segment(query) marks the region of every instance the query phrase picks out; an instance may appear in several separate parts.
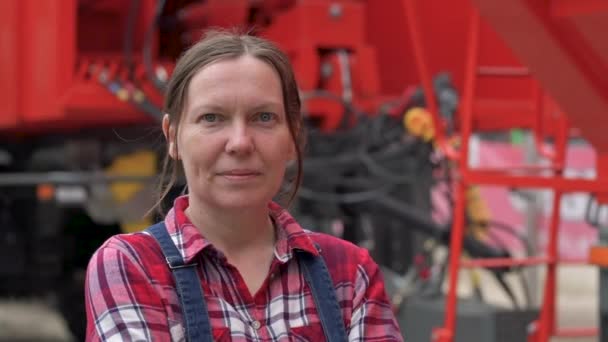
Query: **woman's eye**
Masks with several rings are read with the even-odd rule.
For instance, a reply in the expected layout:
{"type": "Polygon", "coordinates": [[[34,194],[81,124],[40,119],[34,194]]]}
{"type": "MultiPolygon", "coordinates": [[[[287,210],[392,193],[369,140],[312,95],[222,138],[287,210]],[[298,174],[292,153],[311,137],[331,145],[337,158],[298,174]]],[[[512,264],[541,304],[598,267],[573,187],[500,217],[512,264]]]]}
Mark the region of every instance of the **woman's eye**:
{"type": "Polygon", "coordinates": [[[205,114],[201,117],[203,121],[210,123],[216,122],[219,119],[217,114],[213,114],[209,113],[210,114],[205,114]]]}
{"type": "Polygon", "coordinates": [[[272,113],[267,112],[263,112],[258,115],[259,120],[263,122],[268,122],[274,119],[274,114],[272,113]]]}

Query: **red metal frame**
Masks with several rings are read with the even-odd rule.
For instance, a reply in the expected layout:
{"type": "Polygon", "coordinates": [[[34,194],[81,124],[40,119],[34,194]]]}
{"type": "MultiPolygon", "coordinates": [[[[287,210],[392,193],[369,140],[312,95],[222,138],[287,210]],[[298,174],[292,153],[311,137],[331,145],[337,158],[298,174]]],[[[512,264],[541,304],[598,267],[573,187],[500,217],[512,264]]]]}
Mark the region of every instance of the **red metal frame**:
{"type": "MultiPolygon", "coordinates": [[[[135,108],[129,111],[123,103],[108,94],[103,88],[74,70],[75,65],[103,65],[117,61],[124,64],[123,37],[129,7],[119,0],[47,0],[43,7],[34,0],[6,0],[0,6],[0,26],[8,33],[7,42],[16,48],[7,50],[0,67],[4,76],[0,83],[0,96],[8,114],[0,117],[0,132],[53,131],[91,126],[144,122],[147,118],[135,108]],[[106,115],[90,115],[103,110],[106,115]]],[[[355,106],[367,112],[376,112],[383,102],[400,97],[408,87],[420,83],[416,72],[417,66],[409,62],[418,51],[409,42],[395,43],[394,37],[406,36],[409,28],[403,23],[408,16],[401,0],[341,0],[337,1],[317,0],[206,1],[202,4],[167,0],[166,13],[179,13],[178,19],[193,40],[208,26],[249,25],[251,19],[260,33],[275,41],[289,53],[301,88],[305,91],[324,86],[327,91],[340,95],[342,86],[338,71],[324,84],[320,72],[322,62],[335,66],[337,57],[319,54],[319,50],[343,49],[348,51],[355,106]],[[256,10],[255,19],[248,18],[253,5],[256,10]],[[340,15],[327,15],[337,8],[340,15]]],[[[438,44],[442,48],[431,49],[420,59],[434,72],[447,70],[451,72],[455,84],[460,88],[463,81],[463,71],[466,17],[471,5],[467,0],[428,0],[418,3],[421,9],[416,24],[408,27],[415,30],[420,26],[423,41],[438,44]]],[[[527,84],[516,81],[499,90],[492,83],[482,87],[483,98],[476,100],[476,105],[488,115],[476,117],[476,125],[494,127],[522,121],[535,108],[527,84]],[[503,115],[506,109],[511,115],[503,115]]],[[[494,38],[486,24],[481,33],[492,47],[485,55],[502,62],[503,71],[486,68],[489,72],[518,73],[519,64],[505,45],[494,38]]],[[[140,14],[134,31],[133,52],[135,62],[140,63],[144,34],[154,15],[157,0],[141,0],[139,7],[140,14]]],[[[341,106],[333,101],[307,102],[325,130],[334,130],[341,118],[341,106]]],[[[164,33],[161,52],[173,56],[181,36],[164,33]]],[[[151,88],[147,96],[160,97],[144,76],[139,86],[144,89],[151,88]]],[[[429,80],[422,81],[428,89],[429,80]]],[[[525,127],[535,124],[530,120],[525,127]]]]}
{"type": "Polygon", "coordinates": [[[472,0],[473,4],[523,62],[534,71],[535,78],[542,84],[544,90],[552,96],[566,113],[574,126],[581,130],[584,137],[600,150],[608,150],[608,137],[598,123],[603,121],[608,108],[608,83],[603,77],[608,71],[608,43],[605,38],[606,23],[608,12],[599,7],[600,2],[591,0],[575,1],[544,1],[518,0],[507,1],[495,0],[472,0]],[[512,21],[504,18],[517,18],[517,25],[512,21]]]}
{"type": "Polygon", "coordinates": [[[594,14],[600,12],[608,12],[608,2],[601,0],[552,0],[550,4],[551,8],[551,15],[558,17],[568,17],[580,15],[590,14],[594,14]]]}
{"type": "Polygon", "coordinates": [[[4,13],[7,15],[0,22],[0,32],[3,32],[3,40],[6,47],[10,46],[15,48],[4,48],[2,63],[0,63],[0,73],[3,79],[0,83],[0,101],[3,105],[3,113],[0,117],[0,128],[7,127],[13,127],[17,125],[20,99],[19,96],[21,93],[18,88],[20,85],[20,76],[18,71],[20,67],[19,53],[21,42],[19,35],[19,25],[20,3],[13,1],[2,1],[0,4],[0,13],[4,13]]]}
{"type": "MultiPolygon", "coordinates": [[[[124,76],[125,72],[121,34],[125,29],[121,26],[128,7],[118,0],[98,1],[74,0],[52,0],[41,2],[34,0],[2,1],[0,8],[0,28],[9,39],[6,43],[12,45],[3,56],[0,70],[3,77],[0,83],[0,99],[7,109],[0,118],[0,132],[19,136],[31,133],[59,133],[85,127],[119,126],[127,124],[148,123],[152,120],[130,104],[120,100],[106,89],[97,78],[100,70],[105,69],[109,76],[124,76]]],[[[143,33],[152,19],[155,4],[155,0],[141,0],[139,8],[137,24],[134,30],[134,60],[142,71],[140,53],[143,42],[143,33]]],[[[147,93],[160,105],[161,97],[158,91],[147,93]]],[[[146,83],[141,71],[138,83],[146,83]]]]}
{"type": "MultiPolygon", "coordinates": [[[[433,330],[432,341],[450,342],[454,339],[456,327],[457,296],[456,292],[460,267],[493,267],[546,265],[547,271],[542,305],[539,317],[530,327],[529,342],[547,342],[551,336],[587,336],[598,333],[596,328],[556,329],[556,289],[558,258],[558,243],[561,197],[565,192],[582,191],[593,193],[608,193],[608,181],[569,179],[563,177],[569,130],[568,120],[560,113],[552,120],[554,144],[554,150],[546,150],[543,143],[547,130],[546,106],[548,101],[538,86],[531,126],[527,126],[533,130],[539,153],[550,160],[552,175],[548,177],[529,175],[530,171],[538,171],[537,167],[520,170],[519,174],[512,169],[492,170],[471,169],[468,164],[468,142],[473,132],[480,129],[476,124],[476,117],[483,114],[475,111],[475,102],[478,76],[515,77],[525,77],[529,74],[522,69],[511,69],[505,74],[502,69],[491,67],[480,70],[478,65],[480,32],[480,18],[477,10],[473,10],[470,23],[469,37],[460,121],[460,137],[462,142],[459,152],[448,149],[444,132],[434,99],[430,78],[430,73],[425,63],[424,50],[417,21],[416,0],[404,0],[404,7],[408,12],[408,19],[412,43],[414,47],[416,62],[424,88],[429,110],[432,114],[435,121],[439,146],[445,150],[447,155],[458,160],[458,170],[460,175],[455,182],[455,203],[450,248],[448,289],[446,300],[444,326],[433,330]],[[548,244],[545,256],[536,256],[518,259],[471,260],[461,261],[466,189],[471,184],[482,184],[521,187],[549,188],[554,190],[553,202],[548,235],[548,244]]],[[[513,121],[501,128],[521,127],[531,123],[529,118],[524,122],[513,121]]],[[[551,113],[557,113],[553,105],[551,113]]]]}
{"type": "MultiPolygon", "coordinates": [[[[432,80],[431,74],[427,72],[421,72],[419,76],[425,96],[427,106],[435,124],[435,139],[442,150],[450,159],[458,159],[458,153],[447,140],[443,123],[439,116],[432,80]]],[[[418,17],[418,13],[415,1],[404,1],[404,8],[411,40],[414,47],[413,52],[415,64],[419,70],[428,70],[427,61],[421,33],[419,28],[418,17]]]]}

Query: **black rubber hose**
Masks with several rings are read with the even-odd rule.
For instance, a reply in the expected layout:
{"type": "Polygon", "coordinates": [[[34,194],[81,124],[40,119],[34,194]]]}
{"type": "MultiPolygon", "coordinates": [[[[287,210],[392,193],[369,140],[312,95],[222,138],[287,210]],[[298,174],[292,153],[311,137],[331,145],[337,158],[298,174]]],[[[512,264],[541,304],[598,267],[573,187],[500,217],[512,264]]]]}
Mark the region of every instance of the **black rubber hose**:
{"type": "Polygon", "coordinates": [[[143,52],[142,50],[143,57],[143,61],[147,77],[151,80],[153,84],[160,92],[164,92],[165,87],[165,83],[157,77],[152,64],[152,42],[155,30],[158,26],[158,22],[165,6],[166,0],[158,0],[156,11],[153,20],[145,34],[144,41],[143,52]]]}

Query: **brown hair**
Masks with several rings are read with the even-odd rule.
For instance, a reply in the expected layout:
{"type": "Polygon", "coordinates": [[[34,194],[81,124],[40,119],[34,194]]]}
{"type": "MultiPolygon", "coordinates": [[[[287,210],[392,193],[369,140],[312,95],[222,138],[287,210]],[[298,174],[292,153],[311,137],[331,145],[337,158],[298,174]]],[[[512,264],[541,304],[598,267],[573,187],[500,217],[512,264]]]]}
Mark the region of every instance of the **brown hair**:
{"type": "MultiPolygon", "coordinates": [[[[302,178],[302,152],[304,141],[301,112],[301,103],[294,73],[288,58],[277,46],[267,40],[247,34],[213,30],[206,33],[204,38],[184,52],[178,61],[166,88],[164,110],[169,116],[171,125],[175,128],[175,133],[177,137],[179,124],[181,120],[185,105],[187,93],[191,80],[196,73],[207,65],[220,60],[237,58],[244,55],[249,55],[257,58],[273,67],[279,75],[282,87],[283,99],[288,126],[295,147],[297,158],[297,172],[289,198],[288,203],[294,198],[302,178]]],[[[159,183],[158,200],[151,210],[163,215],[162,202],[176,184],[181,171],[181,164],[170,157],[167,152],[164,160],[159,183]]]]}

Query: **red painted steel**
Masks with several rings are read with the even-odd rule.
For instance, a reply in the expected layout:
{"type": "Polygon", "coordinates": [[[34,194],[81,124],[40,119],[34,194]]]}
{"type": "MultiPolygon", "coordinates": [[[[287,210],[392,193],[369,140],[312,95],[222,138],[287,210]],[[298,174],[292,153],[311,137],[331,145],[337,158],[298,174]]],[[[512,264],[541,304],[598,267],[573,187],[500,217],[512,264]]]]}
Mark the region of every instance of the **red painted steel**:
{"type": "Polygon", "coordinates": [[[608,109],[608,80],[604,77],[608,72],[608,46],[604,35],[608,27],[608,12],[594,8],[600,2],[586,1],[568,1],[550,2],[523,0],[506,1],[496,0],[473,0],[480,13],[497,31],[522,61],[531,69],[546,91],[558,102],[560,107],[568,114],[573,125],[581,130],[584,137],[592,143],[597,150],[608,150],[608,136],[597,122],[602,122],[608,109]],[[557,17],[551,14],[557,12],[557,17]]]}
{"type": "MultiPolygon", "coordinates": [[[[276,13],[271,24],[262,30],[262,35],[278,43],[288,54],[292,61],[300,87],[304,93],[314,90],[324,90],[338,98],[343,97],[343,91],[346,86],[343,82],[343,77],[347,76],[351,81],[352,101],[357,108],[367,112],[375,112],[382,99],[378,74],[379,61],[376,60],[376,50],[366,42],[366,3],[362,1],[344,0],[340,1],[310,0],[296,3],[291,7],[276,13]],[[346,52],[348,56],[346,60],[339,56],[338,51],[346,52]],[[327,75],[319,73],[322,68],[327,71],[327,75]],[[347,74],[345,71],[343,63],[347,63],[347,74]]],[[[329,131],[337,129],[342,120],[343,108],[340,103],[333,100],[306,97],[305,109],[308,114],[317,120],[321,128],[329,131]]]]}
{"type": "Polygon", "coordinates": [[[19,89],[21,85],[19,74],[20,67],[19,52],[22,43],[20,35],[22,24],[20,20],[22,2],[12,1],[0,1],[0,31],[3,35],[2,40],[3,47],[1,51],[0,74],[0,102],[3,106],[2,115],[0,115],[0,129],[8,127],[14,127],[19,124],[20,98],[21,93],[19,89]]]}
{"type": "Polygon", "coordinates": [[[560,177],[525,176],[515,175],[508,171],[504,172],[493,171],[491,172],[472,170],[464,170],[462,172],[468,180],[475,184],[484,185],[496,185],[508,187],[531,188],[550,188],[568,192],[588,192],[592,193],[608,191],[608,180],[602,180],[576,179],[560,177]]]}
{"type": "MultiPolygon", "coordinates": [[[[432,341],[449,342],[453,340],[455,333],[457,300],[456,293],[457,281],[460,267],[484,266],[489,267],[501,267],[513,265],[546,265],[547,274],[544,286],[544,296],[539,318],[530,327],[529,342],[546,342],[558,333],[556,326],[556,300],[558,243],[561,199],[563,193],[571,191],[584,191],[592,193],[608,193],[608,182],[601,180],[590,181],[567,179],[562,176],[565,165],[566,149],[570,131],[569,121],[551,100],[546,97],[538,84],[534,84],[533,91],[532,116],[523,121],[520,115],[514,119],[512,127],[520,127],[526,125],[534,131],[539,153],[550,160],[552,175],[543,177],[528,174],[536,169],[525,169],[515,173],[513,169],[493,170],[472,170],[468,164],[468,142],[472,133],[487,128],[478,124],[479,113],[475,113],[475,99],[481,86],[480,78],[489,76],[498,77],[526,78],[530,75],[525,69],[479,66],[480,56],[480,19],[476,11],[472,11],[473,15],[470,24],[470,38],[465,69],[465,77],[460,120],[460,137],[462,145],[457,155],[449,151],[443,151],[449,155],[457,157],[460,177],[456,177],[455,192],[456,200],[450,246],[448,289],[446,301],[444,326],[434,329],[432,341]],[[520,259],[474,260],[460,262],[464,224],[463,216],[465,191],[469,184],[501,185],[515,187],[546,187],[554,190],[552,213],[549,225],[548,245],[545,257],[533,257],[520,259]],[[551,150],[544,149],[543,142],[547,135],[552,136],[555,148],[551,150]],[[552,123],[551,129],[546,125],[547,121],[552,123]],[[547,118],[547,111],[552,114],[547,118]]],[[[434,101],[431,90],[429,69],[424,62],[424,50],[416,16],[415,0],[404,0],[404,6],[409,13],[411,38],[414,49],[422,50],[415,54],[421,80],[426,91],[427,104],[434,101]]],[[[436,106],[428,105],[429,109],[436,123],[439,146],[446,149],[442,143],[445,138],[436,106]]],[[[517,31],[514,13],[521,14],[516,10],[507,14],[510,25],[504,22],[498,23],[517,31]]],[[[583,336],[591,330],[570,330],[570,336],[583,336]]],[[[497,14],[492,18],[491,23],[505,19],[497,14]]],[[[580,73],[584,73],[584,67],[573,65],[580,73]]],[[[556,98],[561,103],[567,103],[570,99],[556,98]]],[[[589,127],[581,126],[583,132],[590,132],[589,127]]],[[[528,45],[525,53],[531,53],[532,46],[528,45]]],[[[539,77],[543,86],[547,80],[539,77]]],[[[504,2],[496,7],[509,6],[504,2]]],[[[571,63],[581,62],[572,58],[571,63]]],[[[581,120],[570,119],[580,124],[581,120]]],[[[523,30],[517,34],[525,35],[523,30]]],[[[599,143],[593,137],[592,142],[599,143]]],[[[564,83],[557,86],[565,87],[564,83]]],[[[590,75],[583,75],[588,79],[590,75]]],[[[515,40],[523,38],[519,36],[515,40]]]]}
{"type": "MultiPolygon", "coordinates": [[[[435,138],[439,146],[446,154],[450,159],[458,159],[458,154],[447,141],[445,130],[439,115],[431,75],[429,72],[421,72],[419,75],[425,95],[427,107],[432,116],[435,123],[435,138]]],[[[419,70],[428,71],[426,53],[423,45],[422,36],[419,27],[416,4],[414,1],[405,1],[404,5],[410,36],[414,49],[413,53],[415,62],[419,70]]]]}
{"type": "MultiPolygon", "coordinates": [[[[100,125],[112,124],[119,125],[128,122],[144,122],[149,119],[136,109],[126,113],[121,102],[107,96],[107,90],[100,86],[96,95],[92,93],[94,87],[84,73],[78,71],[83,59],[89,59],[90,66],[105,64],[107,59],[119,59],[124,65],[123,42],[129,6],[119,0],[50,0],[43,2],[10,0],[2,2],[6,9],[0,13],[0,20],[12,35],[11,46],[18,47],[2,55],[2,65],[12,65],[1,84],[8,91],[5,102],[14,114],[0,119],[0,129],[21,132],[45,129],[65,129],[96,125],[89,112],[115,107],[115,111],[102,118],[100,125]],[[74,99],[72,94],[84,94],[93,100],[88,107],[83,99],[74,99]],[[36,95],[35,90],[41,92],[39,101],[31,101],[36,95]],[[17,79],[23,88],[14,88],[17,79]],[[53,86],[49,92],[39,90],[53,86]],[[13,15],[19,8],[20,16],[13,15]]],[[[407,40],[409,29],[404,24],[407,13],[401,0],[346,0],[336,1],[320,0],[208,1],[203,4],[187,1],[167,0],[167,7],[178,13],[183,25],[190,28],[190,39],[196,39],[194,34],[211,25],[229,25],[244,18],[248,12],[258,29],[289,51],[303,90],[315,89],[322,81],[320,66],[324,58],[332,63],[332,57],[320,54],[318,50],[347,49],[350,58],[355,106],[373,113],[385,100],[401,96],[406,88],[419,82],[416,64],[411,62],[415,51],[407,40]]],[[[432,74],[443,70],[450,71],[457,86],[462,88],[467,16],[471,7],[468,0],[429,0],[418,3],[422,41],[440,46],[428,50],[425,57],[432,74]]],[[[529,78],[499,81],[490,77],[484,80],[475,102],[480,114],[475,125],[492,129],[501,129],[527,116],[533,108],[533,98],[529,78]]],[[[481,23],[482,47],[480,57],[487,71],[493,68],[522,68],[510,51],[496,36],[488,25],[481,23]]],[[[157,0],[141,0],[133,40],[134,61],[140,66],[144,34],[153,16],[157,0]]],[[[334,129],[341,115],[338,103],[315,101],[308,103],[327,129],[334,129]]],[[[341,86],[337,72],[330,80],[330,91],[340,95],[341,86]]],[[[162,41],[161,52],[172,48],[181,37],[175,34],[171,39],[162,41]]],[[[151,82],[140,76],[141,88],[149,88],[151,82]]],[[[125,76],[123,64],[117,75],[125,76]]],[[[158,97],[158,92],[152,91],[149,96],[158,97]]]]}
{"type": "MultiPolygon", "coordinates": [[[[466,193],[469,183],[465,177],[460,177],[456,182],[455,191],[456,202],[453,211],[453,224],[450,244],[448,289],[446,298],[445,317],[443,327],[436,329],[432,337],[433,341],[444,342],[451,342],[455,334],[457,309],[457,288],[463,242],[466,193]]],[[[467,58],[465,66],[465,78],[461,110],[460,130],[462,142],[458,162],[459,171],[468,169],[469,138],[472,132],[473,102],[476,87],[478,62],[479,36],[479,18],[476,11],[472,10],[471,15],[467,58]]],[[[421,74],[427,73],[428,70],[420,69],[421,74]]],[[[405,0],[413,3],[414,0],[405,0]]]]}
{"type": "Polygon", "coordinates": [[[182,23],[189,28],[189,33],[194,37],[200,36],[202,30],[205,26],[218,27],[238,27],[247,22],[247,17],[249,14],[250,0],[233,0],[229,1],[221,0],[206,0],[208,1],[197,3],[193,3],[185,7],[179,11],[179,16],[182,23]]]}
{"type": "MultiPolygon", "coordinates": [[[[123,62],[123,46],[124,18],[129,6],[125,6],[123,1],[55,0],[44,1],[28,0],[17,1],[11,0],[0,3],[0,27],[3,39],[3,46],[13,46],[0,54],[0,98],[6,109],[0,117],[0,131],[16,135],[54,133],[95,126],[112,126],[150,122],[149,118],[132,106],[122,102],[108,92],[90,72],[92,68],[112,64],[111,59],[118,59],[118,66],[123,62]]],[[[141,0],[139,10],[140,17],[135,28],[134,41],[135,59],[141,65],[139,53],[143,44],[143,33],[151,20],[156,0],[141,0]]],[[[159,93],[152,95],[159,104],[159,93]]]]}
{"type": "Polygon", "coordinates": [[[567,17],[602,13],[608,13],[608,2],[601,0],[552,0],[550,4],[550,10],[552,15],[558,17],[567,17]]]}
{"type": "Polygon", "coordinates": [[[75,45],[76,33],[74,20],[76,8],[76,0],[58,1],[44,1],[26,0],[21,3],[22,9],[21,17],[23,28],[21,38],[21,49],[19,58],[22,66],[19,70],[21,81],[21,98],[20,111],[22,122],[32,125],[42,122],[47,122],[67,119],[60,102],[56,101],[71,84],[75,59],[75,45]]]}

